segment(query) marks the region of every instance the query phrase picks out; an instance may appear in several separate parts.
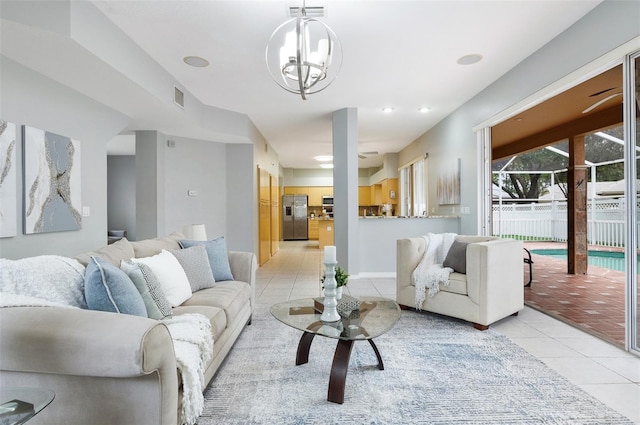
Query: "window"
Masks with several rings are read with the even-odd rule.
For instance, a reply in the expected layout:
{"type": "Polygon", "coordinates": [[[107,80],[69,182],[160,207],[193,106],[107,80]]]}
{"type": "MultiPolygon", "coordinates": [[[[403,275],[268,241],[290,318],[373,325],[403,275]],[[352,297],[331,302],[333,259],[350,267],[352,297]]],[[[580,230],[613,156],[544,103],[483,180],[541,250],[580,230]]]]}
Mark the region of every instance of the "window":
{"type": "Polygon", "coordinates": [[[426,177],[426,158],[420,158],[400,168],[400,189],[401,195],[400,215],[405,216],[423,216],[427,214],[426,177]]]}

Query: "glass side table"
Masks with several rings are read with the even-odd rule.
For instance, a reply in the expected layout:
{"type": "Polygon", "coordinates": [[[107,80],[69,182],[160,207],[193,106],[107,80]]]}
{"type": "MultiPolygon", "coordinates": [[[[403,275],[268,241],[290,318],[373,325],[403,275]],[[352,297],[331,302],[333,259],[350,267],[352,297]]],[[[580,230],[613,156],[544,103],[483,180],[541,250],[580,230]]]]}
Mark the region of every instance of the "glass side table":
{"type": "Polygon", "coordinates": [[[55,396],[54,392],[49,389],[21,387],[8,387],[4,388],[0,388],[0,425],[13,425],[22,424],[26,422],[42,410],[52,402],[55,396]]]}

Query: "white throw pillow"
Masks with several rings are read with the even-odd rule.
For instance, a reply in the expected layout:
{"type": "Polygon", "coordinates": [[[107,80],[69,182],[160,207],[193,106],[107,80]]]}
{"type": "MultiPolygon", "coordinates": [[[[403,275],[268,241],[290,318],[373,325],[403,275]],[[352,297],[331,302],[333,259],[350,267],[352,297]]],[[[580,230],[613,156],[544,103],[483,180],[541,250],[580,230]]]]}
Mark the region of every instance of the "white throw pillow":
{"type": "Polygon", "coordinates": [[[192,296],[192,291],[186,273],[174,255],[164,249],[159,254],[149,257],[131,259],[132,262],[146,264],[152,271],[158,279],[161,288],[170,304],[175,307],[180,305],[192,296]]]}

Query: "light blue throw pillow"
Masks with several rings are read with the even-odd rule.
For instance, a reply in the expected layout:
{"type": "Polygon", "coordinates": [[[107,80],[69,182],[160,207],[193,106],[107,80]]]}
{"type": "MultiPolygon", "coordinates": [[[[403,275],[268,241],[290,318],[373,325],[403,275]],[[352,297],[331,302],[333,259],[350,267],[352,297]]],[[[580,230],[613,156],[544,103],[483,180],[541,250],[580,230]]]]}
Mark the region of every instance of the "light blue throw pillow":
{"type": "Polygon", "coordinates": [[[142,297],[131,280],[126,273],[107,261],[99,257],[92,256],[90,261],[87,265],[85,273],[85,296],[88,308],[94,310],[120,313],[133,315],[147,317],[147,311],[142,297]]]}
{"type": "Polygon", "coordinates": [[[184,248],[189,248],[198,245],[204,245],[206,249],[207,254],[214,278],[216,282],[228,280],[235,280],[231,272],[228,257],[225,239],[222,236],[215,239],[208,241],[180,240],[180,245],[184,248]]]}

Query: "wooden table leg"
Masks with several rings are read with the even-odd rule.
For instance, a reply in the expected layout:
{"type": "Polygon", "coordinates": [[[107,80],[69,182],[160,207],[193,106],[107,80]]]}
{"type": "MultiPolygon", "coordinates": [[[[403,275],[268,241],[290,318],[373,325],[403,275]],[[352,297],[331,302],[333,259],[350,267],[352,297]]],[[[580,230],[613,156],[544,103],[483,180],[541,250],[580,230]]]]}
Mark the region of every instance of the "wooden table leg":
{"type": "Polygon", "coordinates": [[[368,341],[372,347],[376,355],[378,362],[378,369],[380,370],[384,370],[384,367],[382,359],[379,351],[376,345],[373,340],[374,339],[368,339],[368,341]]]}
{"type": "Polygon", "coordinates": [[[297,353],[296,361],[296,365],[299,365],[308,363],[308,359],[309,355],[310,347],[315,335],[314,333],[304,332],[299,342],[297,353]]]}
{"type": "Polygon", "coordinates": [[[335,352],[331,370],[327,397],[328,401],[336,403],[343,404],[344,400],[344,393],[349,362],[354,340],[345,340],[339,339],[335,352]]]}

